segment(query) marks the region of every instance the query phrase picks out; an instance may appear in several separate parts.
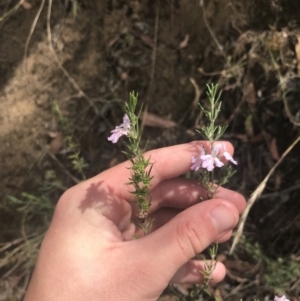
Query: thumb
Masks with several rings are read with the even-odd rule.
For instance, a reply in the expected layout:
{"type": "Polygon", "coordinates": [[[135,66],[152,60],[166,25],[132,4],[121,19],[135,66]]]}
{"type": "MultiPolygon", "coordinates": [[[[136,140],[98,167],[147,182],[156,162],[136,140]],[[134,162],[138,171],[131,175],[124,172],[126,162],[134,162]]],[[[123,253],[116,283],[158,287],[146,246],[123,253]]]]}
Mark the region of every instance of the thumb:
{"type": "Polygon", "coordinates": [[[166,281],[170,281],[179,268],[185,264],[197,254],[201,252],[211,244],[233,229],[237,223],[239,218],[239,214],[235,206],[231,203],[227,201],[219,199],[215,199],[206,201],[193,206],[183,211],[166,224],[154,232],[143,238],[143,250],[148,252],[155,258],[157,271],[160,275],[164,274],[166,281]]]}

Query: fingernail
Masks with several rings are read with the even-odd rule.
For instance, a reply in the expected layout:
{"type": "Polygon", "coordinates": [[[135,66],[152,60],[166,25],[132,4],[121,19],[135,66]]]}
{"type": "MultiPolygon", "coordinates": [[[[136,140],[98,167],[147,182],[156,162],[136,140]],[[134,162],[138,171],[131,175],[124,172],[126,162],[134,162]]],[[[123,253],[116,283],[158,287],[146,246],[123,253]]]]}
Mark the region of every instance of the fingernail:
{"type": "Polygon", "coordinates": [[[236,219],[234,215],[230,209],[223,205],[218,205],[220,206],[215,207],[210,214],[210,215],[212,219],[215,224],[217,230],[220,234],[226,231],[228,231],[232,229],[236,224],[236,219]]]}

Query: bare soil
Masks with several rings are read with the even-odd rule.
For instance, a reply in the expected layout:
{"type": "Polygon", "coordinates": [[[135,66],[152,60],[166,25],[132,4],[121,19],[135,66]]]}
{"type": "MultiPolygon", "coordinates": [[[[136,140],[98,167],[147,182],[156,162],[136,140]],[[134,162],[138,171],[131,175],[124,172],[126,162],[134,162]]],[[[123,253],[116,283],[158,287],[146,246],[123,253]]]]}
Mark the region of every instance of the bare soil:
{"type": "MultiPolygon", "coordinates": [[[[50,21],[47,17],[48,2],[46,0],[36,27],[31,28],[42,1],[32,0],[30,10],[23,6],[1,21],[1,17],[16,5],[17,1],[0,3],[0,186],[1,193],[0,214],[0,247],[24,234],[22,229],[30,233],[32,227],[48,225],[41,216],[30,224],[21,223],[23,215],[12,206],[7,196],[20,197],[23,192],[40,196],[42,187],[51,182],[51,191],[47,193],[55,203],[62,191],[82,179],[82,175],[73,169],[68,158],[67,135],[71,135],[87,165],[84,172],[88,178],[123,160],[122,145],[112,146],[106,138],[113,127],[120,123],[124,106],[130,91],[135,90],[148,112],[162,119],[151,121],[145,118],[145,141],[149,140],[148,148],[155,148],[199,139],[195,132],[205,121],[196,103],[206,104],[205,84],[215,82],[222,90],[223,109],[219,123],[229,124],[225,137],[235,145],[238,171],[229,186],[243,193],[248,197],[299,134],[300,116],[300,2],[287,0],[267,1],[209,0],[201,7],[198,1],[179,0],[165,1],[150,1],[142,0],[78,1],[78,8],[74,14],[72,2],[53,1],[50,21]],[[68,121],[67,131],[54,108],[57,104],[62,114],[68,121]],[[33,28],[33,32],[27,50],[25,44],[33,28]],[[46,27],[51,28],[52,47],[46,27]]],[[[262,196],[251,211],[245,233],[254,241],[258,241],[269,258],[299,258],[300,232],[299,189],[300,146],[296,146],[271,177],[262,196]]],[[[228,265],[228,276],[225,282],[211,289],[219,300],[262,299],[279,291],[262,281],[265,265],[241,251],[233,257],[228,255],[229,244],[222,246],[222,260],[228,265]]],[[[0,289],[5,288],[5,293],[0,293],[0,300],[19,300],[28,279],[17,269],[0,281],[0,289]]],[[[299,300],[300,290],[296,279],[292,279],[284,291],[294,300],[299,300]]],[[[0,272],[7,276],[7,268],[0,267],[0,272]]]]}

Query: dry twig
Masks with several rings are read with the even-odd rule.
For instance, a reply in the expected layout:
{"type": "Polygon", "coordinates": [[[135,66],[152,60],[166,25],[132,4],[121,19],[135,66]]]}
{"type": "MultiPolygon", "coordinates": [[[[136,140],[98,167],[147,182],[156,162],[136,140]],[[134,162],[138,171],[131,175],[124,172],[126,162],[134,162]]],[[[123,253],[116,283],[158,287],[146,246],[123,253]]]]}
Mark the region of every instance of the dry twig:
{"type": "Polygon", "coordinates": [[[25,0],[20,0],[19,3],[16,4],[12,9],[7,12],[2,16],[0,18],[0,22],[4,20],[9,16],[18,10],[19,7],[23,4],[25,0]]]}
{"type": "MultiPolygon", "coordinates": [[[[196,112],[196,108],[199,102],[201,94],[202,94],[202,89],[201,91],[197,83],[194,78],[190,77],[189,79],[194,88],[195,92],[195,96],[194,99],[185,113],[183,113],[181,118],[178,122],[178,124],[182,124],[183,122],[189,115],[194,116],[195,112],[196,112]]],[[[198,115],[194,124],[194,126],[196,129],[203,115],[203,111],[201,109],[200,112],[198,115]]]]}
{"type": "MultiPolygon", "coordinates": [[[[152,97],[153,93],[154,81],[155,69],[156,65],[157,45],[158,39],[159,19],[159,12],[160,10],[159,1],[156,1],[156,15],[155,19],[154,38],[154,43],[152,53],[151,67],[149,88],[146,101],[145,103],[144,114],[147,114],[148,110],[149,102],[152,97]]],[[[144,122],[144,119],[142,119],[141,128],[142,132],[145,125],[144,122]]]]}
{"type": "Polygon", "coordinates": [[[202,10],[203,16],[203,20],[209,32],[212,37],[218,48],[227,63],[227,57],[224,51],[224,47],[221,45],[212,29],[210,26],[206,16],[206,12],[204,2],[204,0],[200,0],[199,4],[202,10]]]}
{"type": "Polygon", "coordinates": [[[44,6],[45,2],[45,0],[42,0],[40,4],[40,6],[33,21],[31,26],[30,31],[26,40],[25,46],[24,57],[24,67],[26,66],[26,62],[27,58],[29,44],[33,33],[39,18],[44,6]]]}
{"type": "Polygon", "coordinates": [[[53,159],[59,166],[62,170],[74,183],[75,184],[81,183],[80,182],[80,180],[71,174],[59,160],[49,151],[47,153],[51,159],[53,159]]]}
{"type": "Polygon", "coordinates": [[[235,248],[238,243],[243,232],[244,226],[248,215],[251,208],[255,202],[260,196],[265,188],[266,184],[270,177],[278,166],[300,140],[300,135],[289,147],[283,154],[280,159],[273,167],[269,172],[268,174],[252,194],[242,215],[240,221],[237,231],[235,236],[230,250],[230,254],[232,254],[235,248]]]}

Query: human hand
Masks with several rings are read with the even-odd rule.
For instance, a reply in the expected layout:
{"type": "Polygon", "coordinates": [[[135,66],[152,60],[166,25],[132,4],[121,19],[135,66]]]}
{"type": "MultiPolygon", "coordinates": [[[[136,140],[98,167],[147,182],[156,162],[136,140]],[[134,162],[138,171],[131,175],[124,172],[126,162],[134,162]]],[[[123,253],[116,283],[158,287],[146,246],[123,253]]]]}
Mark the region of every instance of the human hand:
{"type": "MultiPolygon", "coordinates": [[[[151,162],[155,163],[152,170],[153,178],[152,182],[150,215],[154,220],[151,234],[134,240],[134,234],[140,233],[131,220],[138,209],[130,203],[132,197],[125,184],[128,180],[130,163],[127,161],[71,188],[63,194],[58,203],[51,224],[42,244],[35,270],[24,301],[72,300],[141,301],[156,301],[169,282],[180,283],[201,283],[201,271],[204,267],[203,262],[191,259],[214,242],[223,242],[231,237],[231,231],[238,221],[239,215],[245,207],[245,200],[240,194],[220,187],[215,194],[215,199],[199,202],[199,196],[206,197],[206,191],[193,181],[177,177],[190,171],[192,156],[197,154],[199,146],[205,144],[207,148],[210,143],[194,142],[150,151],[144,155],[147,159],[151,155],[151,162]]],[[[225,267],[219,262],[212,275],[214,282],[222,280],[225,275],[225,267]]],[[[226,143],[226,148],[230,153],[234,152],[230,143],[226,143]]]]}

